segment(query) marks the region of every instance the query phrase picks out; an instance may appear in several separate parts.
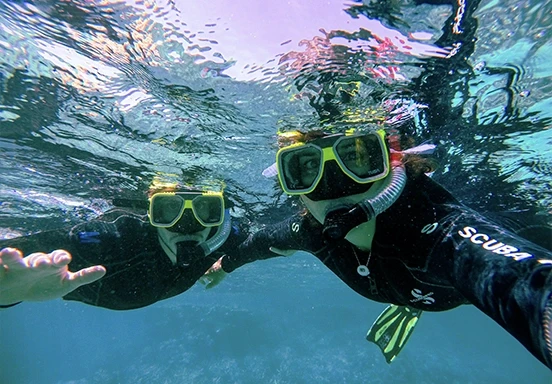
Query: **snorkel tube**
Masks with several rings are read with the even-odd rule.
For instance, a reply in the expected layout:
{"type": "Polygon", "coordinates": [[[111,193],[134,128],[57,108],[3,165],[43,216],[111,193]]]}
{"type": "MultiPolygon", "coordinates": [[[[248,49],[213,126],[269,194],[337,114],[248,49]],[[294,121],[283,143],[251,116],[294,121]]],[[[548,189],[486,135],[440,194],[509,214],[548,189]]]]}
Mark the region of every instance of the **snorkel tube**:
{"type": "Polygon", "coordinates": [[[363,200],[357,204],[366,212],[367,222],[383,212],[396,202],[396,201],[401,194],[406,184],[407,177],[406,176],[406,172],[403,164],[399,163],[390,169],[390,177],[386,178],[381,192],[376,196],[363,200]]]}
{"type": "Polygon", "coordinates": [[[407,178],[405,169],[402,164],[394,164],[390,171],[390,175],[384,180],[384,184],[380,193],[376,196],[362,200],[350,208],[337,209],[329,212],[326,216],[324,221],[323,234],[326,240],[333,241],[343,239],[350,230],[365,222],[368,222],[383,212],[396,202],[405,187],[407,178]]]}
{"type": "MultiPolygon", "coordinates": [[[[391,178],[387,179],[382,192],[373,198],[367,199],[359,203],[366,213],[369,220],[380,214],[391,206],[398,198],[401,194],[406,184],[407,179],[405,167],[402,158],[405,154],[416,154],[420,155],[427,154],[432,154],[436,146],[432,144],[423,144],[403,151],[391,149],[390,157],[391,163],[391,178]]],[[[393,142],[397,139],[390,136],[390,141],[394,147],[398,147],[398,144],[393,142]]]]}
{"type": "Polygon", "coordinates": [[[403,156],[404,152],[401,152],[399,134],[393,133],[387,136],[390,149],[389,158],[391,164],[390,177],[384,179],[384,184],[380,193],[376,196],[363,200],[357,204],[366,212],[367,221],[371,220],[394,204],[402,192],[406,184],[407,177],[403,161],[403,156]]]}
{"type": "Polygon", "coordinates": [[[225,210],[224,220],[217,230],[214,236],[202,243],[198,245],[204,253],[204,257],[210,254],[219,248],[225,243],[229,236],[232,228],[231,225],[231,216],[229,210],[225,210]]]}

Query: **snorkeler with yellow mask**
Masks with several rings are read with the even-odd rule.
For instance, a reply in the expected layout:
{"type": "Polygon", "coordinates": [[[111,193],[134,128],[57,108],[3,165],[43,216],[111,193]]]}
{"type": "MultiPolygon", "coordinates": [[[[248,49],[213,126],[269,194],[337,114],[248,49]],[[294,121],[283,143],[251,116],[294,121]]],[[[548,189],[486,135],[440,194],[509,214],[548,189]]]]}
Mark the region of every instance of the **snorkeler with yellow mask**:
{"type": "Polygon", "coordinates": [[[532,226],[529,230],[513,221],[507,227],[484,216],[457,201],[451,194],[425,174],[432,171],[431,163],[421,156],[432,147],[427,145],[403,150],[401,146],[407,138],[386,132],[376,125],[358,125],[342,132],[318,130],[289,132],[279,138],[283,144],[276,156],[276,163],[263,173],[267,176],[278,176],[280,186],[287,195],[298,195],[306,209],[282,222],[264,228],[252,235],[237,249],[228,253],[212,271],[222,268],[227,273],[249,262],[293,253],[298,250],[309,252],[316,257],[352,289],[367,299],[392,304],[377,320],[366,338],[379,344],[388,362],[395,358],[406,342],[422,311],[446,311],[464,304],[473,304],[494,320],[518,340],[543,363],[552,368],[552,253],[549,248],[551,230],[549,226],[532,226]]]}
{"type": "Polygon", "coordinates": [[[97,306],[119,310],[140,308],[177,295],[187,290],[199,280],[209,287],[215,286],[224,276],[223,272],[204,277],[204,273],[214,264],[218,263],[225,250],[235,247],[246,238],[245,227],[231,217],[230,210],[232,203],[224,194],[222,188],[211,190],[204,188],[186,188],[175,184],[158,186],[150,189],[149,200],[134,201],[112,209],[96,219],[73,227],[48,231],[0,242],[0,306],[8,307],[23,301],[41,301],[62,297],[66,300],[74,300],[97,306]],[[43,250],[55,250],[49,254],[43,250]]]}

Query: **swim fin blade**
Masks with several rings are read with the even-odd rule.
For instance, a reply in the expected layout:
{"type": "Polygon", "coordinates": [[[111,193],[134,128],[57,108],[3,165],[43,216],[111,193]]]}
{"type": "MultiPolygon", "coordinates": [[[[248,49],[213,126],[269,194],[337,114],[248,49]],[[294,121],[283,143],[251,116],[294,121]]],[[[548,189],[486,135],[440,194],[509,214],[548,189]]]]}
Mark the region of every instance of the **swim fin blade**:
{"type": "Polygon", "coordinates": [[[390,305],[380,314],[367,333],[366,339],[378,345],[385,357],[386,361],[390,364],[397,356],[406,344],[414,329],[423,311],[405,306],[390,305]]]}

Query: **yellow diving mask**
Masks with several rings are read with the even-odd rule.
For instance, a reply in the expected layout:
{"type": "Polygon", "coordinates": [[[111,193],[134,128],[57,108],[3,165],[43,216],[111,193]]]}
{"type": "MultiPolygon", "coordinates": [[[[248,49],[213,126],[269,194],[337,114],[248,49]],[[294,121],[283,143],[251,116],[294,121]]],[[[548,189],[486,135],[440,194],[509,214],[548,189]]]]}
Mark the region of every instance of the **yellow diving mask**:
{"type": "MultiPolygon", "coordinates": [[[[331,135],[316,139],[306,143],[297,143],[283,148],[278,151],[276,159],[279,180],[284,192],[293,195],[309,194],[314,191],[322,178],[326,163],[331,160],[335,161],[343,173],[359,184],[368,184],[384,178],[389,174],[389,152],[385,140],[385,130],[379,130],[374,132],[364,133],[347,132],[331,135]]],[[[339,184],[334,187],[339,188],[339,184]]]]}
{"type": "Polygon", "coordinates": [[[191,209],[196,220],[204,227],[212,227],[221,225],[224,220],[225,208],[224,198],[222,192],[194,192],[184,191],[182,192],[159,192],[152,195],[149,200],[149,209],[148,214],[150,222],[153,226],[158,227],[166,228],[174,226],[182,217],[186,209],[191,209]]]}

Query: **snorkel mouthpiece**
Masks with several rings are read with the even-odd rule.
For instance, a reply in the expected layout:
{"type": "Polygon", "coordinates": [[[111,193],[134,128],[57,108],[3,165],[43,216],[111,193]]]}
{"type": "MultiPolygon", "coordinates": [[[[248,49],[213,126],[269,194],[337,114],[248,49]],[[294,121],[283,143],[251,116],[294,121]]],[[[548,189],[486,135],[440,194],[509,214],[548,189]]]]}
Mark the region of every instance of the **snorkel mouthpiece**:
{"type": "Polygon", "coordinates": [[[363,200],[350,208],[341,208],[335,209],[327,213],[324,222],[323,234],[326,240],[334,241],[343,239],[350,230],[363,223],[368,222],[387,209],[396,201],[402,192],[406,183],[406,174],[403,164],[391,169],[391,177],[386,178],[382,190],[377,196],[363,200]]]}
{"type": "Polygon", "coordinates": [[[228,211],[225,211],[225,217],[223,223],[217,227],[216,233],[209,239],[203,242],[182,241],[177,243],[176,248],[176,256],[178,265],[183,266],[187,266],[194,261],[201,259],[209,255],[219,248],[225,243],[229,236],[231,231],[231,217],[228,211]]]}

